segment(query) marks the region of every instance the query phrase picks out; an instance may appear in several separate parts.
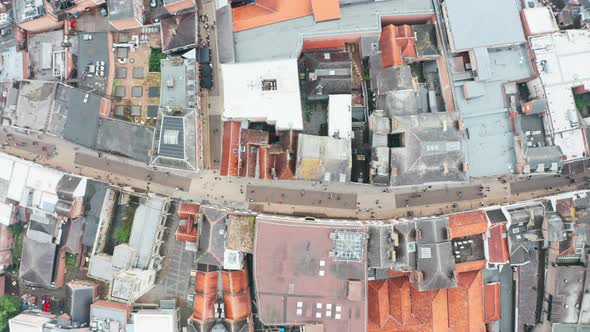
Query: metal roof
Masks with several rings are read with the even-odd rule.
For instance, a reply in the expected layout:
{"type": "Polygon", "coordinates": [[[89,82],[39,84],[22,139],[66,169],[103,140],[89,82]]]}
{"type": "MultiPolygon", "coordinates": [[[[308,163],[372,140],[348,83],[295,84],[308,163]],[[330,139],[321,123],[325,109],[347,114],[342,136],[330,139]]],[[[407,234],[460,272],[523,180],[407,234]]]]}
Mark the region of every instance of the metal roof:
{"type": "Polygon", "coordinates": [[[452,35],[451,42],[451,47],[458,51],[482,47],[490,47],[524,43],[525,39],[519,13],[520,8],[517,1],[511,0],[500,0],[494,1],[493,5],[484,0],[447,0],[444,4],[447,14],[446,24],[452,35]]]}
{"type": "Polygon", "coordinates": [[[184,159],[185,155],[184,146],[184,117],[168,116],[163,116],[160,132],[161,137],[159,142],[158,151],[158,155],[166,157],[180,159],[184,159]]]}

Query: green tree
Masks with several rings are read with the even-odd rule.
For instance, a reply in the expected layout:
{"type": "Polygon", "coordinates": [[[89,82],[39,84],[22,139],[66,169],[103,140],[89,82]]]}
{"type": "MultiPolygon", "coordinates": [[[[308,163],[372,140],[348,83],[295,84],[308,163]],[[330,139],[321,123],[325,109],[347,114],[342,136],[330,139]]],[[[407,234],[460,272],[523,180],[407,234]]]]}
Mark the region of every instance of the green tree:
{"type": "Polygon", "coordinates": [[[17,298],[9,295],[5,295],[0,298],[0,331],[8,331],[8,320],[16,315],[19,311],[19,302],[17,298]]]}
{"type": "Polygon", "coordinates": [[[20,223],[14,223],[16,224],[9,225],[8,228],[11,233],[18,236],[22,232],[23,228],[22,224],[20,223]]]}
{"type": "Polygon", "coordinates": [[[115,229],[114,236],[115,240],[120,243],[127,243],[129,240],[131,232],[131,228],[129,227],[125,227],[125,225],[122,225],[124,226],[115,229]]]}

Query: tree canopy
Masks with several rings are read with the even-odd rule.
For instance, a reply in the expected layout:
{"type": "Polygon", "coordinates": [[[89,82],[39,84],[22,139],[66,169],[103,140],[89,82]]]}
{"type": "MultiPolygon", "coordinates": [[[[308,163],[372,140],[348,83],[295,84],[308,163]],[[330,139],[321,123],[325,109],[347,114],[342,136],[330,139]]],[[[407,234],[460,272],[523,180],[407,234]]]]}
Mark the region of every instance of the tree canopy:
{"type": "Polygon", "coordinates": [[[0,297],[0,331],[8,331],[8,320],[16,315],[19,311],[19,302],[17,298],[13,296],[7,295],[3,295],[5,296],[0,297]]]}

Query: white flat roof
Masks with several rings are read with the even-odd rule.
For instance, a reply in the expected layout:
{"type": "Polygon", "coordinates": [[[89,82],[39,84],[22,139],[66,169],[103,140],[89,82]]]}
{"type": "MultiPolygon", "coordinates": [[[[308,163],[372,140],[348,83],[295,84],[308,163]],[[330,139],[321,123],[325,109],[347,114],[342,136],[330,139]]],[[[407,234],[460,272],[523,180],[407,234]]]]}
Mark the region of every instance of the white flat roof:
{"type": "Polygon", "coordinates": [[[8,187],[7,198],[11,199],[17,202],[21,202],[23,191],[25,187],[27,176],[29,171],[29,167],[25,164],[18,162],[14,162],[12,174],[8,187]]]}
{"type": "Polygon", "coordinates": [[[554,139],[555,145],[559,146],[566,157],[566,161],[569,161],[577,159],[584,158],[586,150],[586,146],[584,138],[583,129],[574,129],[576,130],[565,131],[555,134],[554,139]]]}
{"type": "Polygon", "coordinates": [[[137,331],[147,331],[170,332],[176,332],[176,316],[175,311],[149,310],[141,310],[134,315],[135,329],[137,331]]]}
{"type": "Polygon", "coordinates": [[[223,64],[221,68],[223,77],[224,95],[224,118],[228,120],[239,120],[264,121],[275,125],[276,129],[283,130],[303,130],[303,123],[299,84],[297,59],[286,59],[284,60],[230,64],[223,64]],[[263,90],[263,80],[267,83],[267,89],[263,90]]]}
{"type": "Polygon", "coordinates": [[[557,133],[578,128],[577,113],[572,88],[582,85],[590,86],[590,38],[590,31],[584,30],[567,30],[561,32],[531,37],[530,46],[535,58],[535,62],[540,78],[545,90],[545,94],[548,104],[548,116],[544,119],[550,123],[549,129],[551,133],[557,133]]]}
{"type": "Polygon", "coordinates": [[[8,226],[10,222],[11,219],[13,206],[11,204],[7,204],[0,202],[0,224],[2,224],[8,226]]]}
{"type": "Polygon", "coordinates": [[[14,161],[4,156],[0,156],[0,170],[2,170],[0,173],[0,179],[7,181],[9,181],[11,177],[14,161]]]}
{"type": "Polygon", "coordinates": [[[545,6],[529,8],[524,8],[522,12],[524,23],[528,30],[527,33],[530,35],[536,35],[555,32],[560,30],[558,26],[550,8],[545,6]]]}
{"type": "Polygon", "coordinates": [[[42,332],[44,324],[49,322],[53,319],[51,317],[34,315],[23,313],[16,316],[9,320],[9,331],[26,332],[42,332]]]}
{"type": "Polygon", "coordinates": [[[352,96],[349,94],[342,95],[329,95],[328,112],[328,136],[344,139],[351,139],[353,135],[352,126],[352,116],[351,112],[352,102],[352,96]]]}

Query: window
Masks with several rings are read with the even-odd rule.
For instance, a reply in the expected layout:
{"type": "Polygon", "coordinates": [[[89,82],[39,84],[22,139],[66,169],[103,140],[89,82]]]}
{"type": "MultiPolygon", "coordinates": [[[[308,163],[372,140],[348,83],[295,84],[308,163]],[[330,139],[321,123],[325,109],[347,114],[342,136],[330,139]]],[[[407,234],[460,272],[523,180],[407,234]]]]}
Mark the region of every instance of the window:
{"type": "Polygon", "coordinates": [[[262,90],[264,91],[268,91],[277,90],[277,80],[275,79],[266,79],[262,81],[262,90]]]}
{"type": "Polygon", "coordinates": [[[394,134],[389,134],[388,137],[388,147],[393,148],[405,147],[405,133],[396,133],[394,134]]]}

